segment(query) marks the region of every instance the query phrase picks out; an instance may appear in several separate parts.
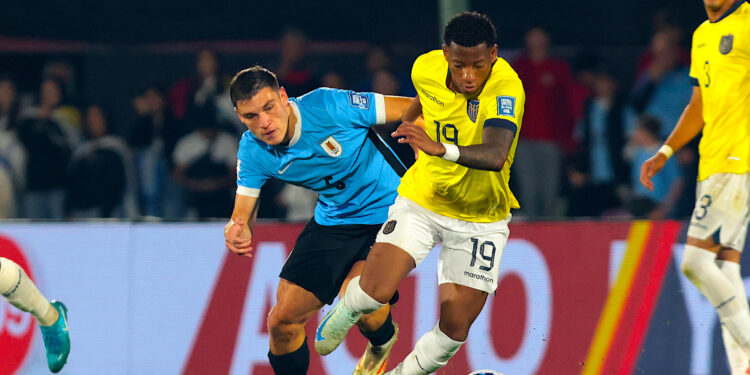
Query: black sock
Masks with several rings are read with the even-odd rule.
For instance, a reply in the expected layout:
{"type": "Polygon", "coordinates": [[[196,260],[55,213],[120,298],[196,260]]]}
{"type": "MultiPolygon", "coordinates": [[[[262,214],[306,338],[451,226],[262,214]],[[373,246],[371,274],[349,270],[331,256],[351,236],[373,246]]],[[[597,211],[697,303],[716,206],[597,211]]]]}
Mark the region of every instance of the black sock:
{"type": "Polygon", "coordinates": [[[309,365],[309,350],[307,344],[306,337],[301,347],[293,352],[280,355],[274,355],[269,350],[268,355],[269,361],[273,370],[276,375],[306,375],[309,365]]]}
{"type": "Polygon", "coordinates": [[[390,340],[393,336],[395,332],[395,328],[393,324],[392,319],[390,312],[389,313],[386,320],[382,326],[373,332],[369,332],[365,331],[360,328],[360,332],[368,339],[373,346],[380,346],[384,344],[390,340]]]}

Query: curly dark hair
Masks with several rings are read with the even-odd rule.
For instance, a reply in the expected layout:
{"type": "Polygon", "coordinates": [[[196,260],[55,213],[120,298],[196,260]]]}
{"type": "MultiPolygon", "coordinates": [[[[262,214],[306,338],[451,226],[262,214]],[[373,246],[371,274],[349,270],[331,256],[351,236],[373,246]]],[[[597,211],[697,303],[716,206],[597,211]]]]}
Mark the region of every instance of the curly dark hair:
{"type": "Polygon", "coordinates": [[[489,17],[481,13],[466,11],[454,16],[447,25],[444,32],[444,40],[446,45],[450,45],[452,41],[461,46],[468,47],[472,47],[484,43],[487,47],[491,47],[496,44],[497,35],[496,30],[489,17]]]}

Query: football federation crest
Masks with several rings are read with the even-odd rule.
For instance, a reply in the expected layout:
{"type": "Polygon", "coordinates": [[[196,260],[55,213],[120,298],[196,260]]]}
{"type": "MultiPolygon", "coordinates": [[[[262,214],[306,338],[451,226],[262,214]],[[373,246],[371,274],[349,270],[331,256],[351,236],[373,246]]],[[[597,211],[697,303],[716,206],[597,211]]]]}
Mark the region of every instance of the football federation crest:
{"type": "Polygon", "coordinates": [[[733,34],[729,34],[721,37],[719,48],[720,53],[725,55],[729,53],[732,49],[733,45],[733,34]]]}
{"type": "Polygon", "coordinates": [[[337,157],[341,155],[342,151],[342,147],[338,141],[333,138],[333,135],[327,138],[320,144],[321,146],[327,154],[333,157],[337,157]]]}
{"type": "Polygon", "coordinates": [[[385,234],[389,234],[393,232],[395,228],[397,221],[395,220],[389,220],[383,227],[383,233],[385,234]]]}
{"type": "Polygon", "coordinates": [[[506,116],[515,117],[515,97],[509,96],[498,96],[497,99],[497,107],[499,116],[506,116]]]}
{"type": "Polygon", "coordinates": [[[479,100],[472,100],[467,102],[467,114],[469,118],[470,118],[472,122],[476,122],[479,106],[479,100]]]}
{"type": "Polygon", "coordinates": [[[349,95],[350,101],[350,105],[354,107],[361,108],[359,109],[365,110],[369,109],[370,104],[367,96],[366,95],[354,92],[350,92],[349,95]]]}

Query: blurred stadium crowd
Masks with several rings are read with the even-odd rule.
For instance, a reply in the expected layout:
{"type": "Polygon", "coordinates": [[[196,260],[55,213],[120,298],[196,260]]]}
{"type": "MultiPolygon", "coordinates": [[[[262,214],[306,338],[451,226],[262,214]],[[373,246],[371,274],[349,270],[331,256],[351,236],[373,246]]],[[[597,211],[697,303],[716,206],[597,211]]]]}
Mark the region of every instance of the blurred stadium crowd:
{"type": "MultiPolygon", "coordinates": [[[[196,55],[194,74],[163,86],[151,85],[132,98],[133,122],[114,132],[111,115],[101,103],[80,101],[76,86],[76,67],[63,59],[48,60],[37,82],[19,82],[12,74],[0,72],[0,218],[63,219],[105,218],[189,220],[226,217],[231,213],[235,186],[235,169],[238,141],[244,129],[235,116],[227,91],[232,72],[220,70],[220,57],[208,49],[196,55]],[[38,86],[36,90],[24,93],[18,88],[38,86]]],[[[635,76],[625,80],[594,53],[582,53],[564,58],[553,55],[548,31],[533,27],[525,36],[525,48],[510,59],[526,89],[527,103],[510,185],[523,206],[515,217],[550,219],[569,217],[645,217],[653,219],[689,217],[693,208],[697,163],[697,142],[679,151],[656,178],[654,191],[645,190],[637,179],[642,162],[654,154],[674,126],[693,92],[688,73],[689,56],[683,31],[668,24],[658,29],[638,60],[635,76]]],[[[306,53],[304,33],[290,29],[282,36],[279,56],[271,67],[292,97],[322,86],[408,96],[416,95],[409,80],[408,67],[397,68],[388,47],[373,45],[367,49],[362,63],[367,73],[355,82],[346,82],[339,71],[315,68],[306,53]]],[[[311,192],[271,180],[262,191],[259,217],[297,221],[311,218],[317,196],[311,192]]]]}

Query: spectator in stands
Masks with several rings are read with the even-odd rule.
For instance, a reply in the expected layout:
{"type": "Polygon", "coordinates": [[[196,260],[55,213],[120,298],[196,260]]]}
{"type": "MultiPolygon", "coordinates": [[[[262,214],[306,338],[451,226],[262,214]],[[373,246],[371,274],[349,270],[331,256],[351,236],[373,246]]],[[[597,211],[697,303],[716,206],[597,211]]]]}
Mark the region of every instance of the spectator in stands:
{"type": "Polygon", "coordinates": [[[321,86],[324,87],[334,88],[341,89],[346,89],[347,87],[342,76],[338,73],[334,71],[327,71],[321,78],[321,86]]]}
{"type": "MultiPolygon", "coordinates": [[[[597,76],[597,71],[601,63],[600,58],[590,53],[584,52],[575,58],[573,65],[574,79],[570,87],[569,97],[570,111],[575,125],[581,122],[584,112],[585,105],[594,94],[594,87],[597,76]]],[[[574,150],[565,150],[569,152],[574,150]]]]}
{"type": "Polygon", "coordinates": [[[386,95],[399,95],[402,93],[400,81],[394,72],[388,69],[380,69],[373,74],[372,81],[372,91],[386,95]]]}
{"type": "Polygon", "coordinates": [[[20,103],[15,82],[10,76],[2,75],[0,78],[0,131],[15,131],[20,117],[20,103]]]}
{"type": "Polygon", "coordinates": [[[17,129],[20,117],[20,103],[14,80],[9,75],[1,75],[0,80],[0,218],[12,218],[20,215],[21,194],[24,188],[26,168],[26,152],[17,137],[17,129]]]}
{"type": "Polygon", "coordinates": [[[379,45],[371,45],[367,51],[365,59],[366,77],[356,86],[356,90],[362,92],[376,92],[383,93],[376,88],[376,85],[381,85],[385,84],[392,91],[391,95],[397,95],[413,97],[416,94],[411,83],[410,76],[397,73],[394,69],[392,63],[391,53],[385,46],[379,45]],[[392,87],[396,87],[396,91],[393,91],[392,87]]]}
{"type": "Polygon", "coordinates": [[[201,218],[215,218],[224,217],[232,211],[235,185],[236,181],[236,168],[238,139],[232,135],[219,129],[214,113],[208,112],[203,114],[196,130],[180,139],[175,148],[173,155],[175,181],[187,191],[187,206],[196,212],[194,216],[201,218]]]}
{"type": "Polygon", "coordinates": [[[609,73],[601,71],[596,73],[593,82],[594,97],[585,103],[582,117],[576,128],[576,135],[580,142],[577,161],[573,167],[575,171],[584,174],[584,183],[580,183],[576,176],[569,176],[572,189],[568,208],[568,216],[599,216],[607,210],[620,206],[620,195],[616,193],[625,189],[629,183],[628,166],[622,155],[627,138],[625,124],[629,115],[625,97],[618,92],[616,81],[609,73]]]}
{"type": "Polygon", "coordinates": [[[137,175],[140,211],[142,215],[174,218],[182,215],[182,200],[181,191],[170,177],[173,169],[171,155],[179,138],[187,133],[183,127],[181,122],[174,117],[165,105],[163,93],[157,86],[151,86],[133,100],[134,107],[137,117],[128,137],[129,144],[134,153],[137,175]]]}
{"type": "Polygon", "coordinates": [[[287,183],[279,195],[279,203],[285,208],[286,212],[285,220],[292,222],[304,222],[310,220],[314,215],[315,208],[318,199],[318,195],[315,191],[287,183]]]}
{"type": "Polygon", "coordinates": [[[135,180],[132,156],[125,143],[120,137],[109,134],[109,123],[104,111],[100,105],[94,104],[87,107],[84,119],[84,130],[85,142],[74,151],[69,168],[69,181],[66,198],[66,215],[74,218],[133,218],[135,214],[135,180]]]}
{"type": "Polygon", "coordinates": [[[290,96],[300,96],[318,87],[318,85],[315,79],[315,74],[309,63],[306,59],[308,39],[300,30],[294,29],[287,29],[283,34],[281,38],[281,43],[280,60],[276,71],[279,82],[286,88],[287,92],[290,96]]]}
{"type": "Polygon", "coordinates": [[[667,29],[656,33],[653,37],[650,45],[651,59],[647,69],[638,78],[634,87],[631,100],[634,108],[640,114],[647,114],[656,118],[662,126],[660,135],[664,140],[670,134],[690,99],[692,91],[692,85],[689,75],[689,66],[680,61],[680,48],[674,31],[667,29]]]}
{"type": "Polygon", "coordinates": [[[219,71],[219,62],[218,58],[214,52],[210,50],[202,50],[196,56],[196,61],[195,65],[196,71],[194,76],[183,78],[174,83],[169,89],[167,94],[169,106],[173,114],[177,119],[184,120],[191,124],[190,116],[194,113],[204,111],[207,106],[215,107],[216,103],[223,91],[223,87],[219,71]]]}
{"type": "Polygon", "coordinates": [[[80,141],[81,137],[80,120],[81,116],[80,111],[67,100],[64,82],[55,77],[47,77],[42,80],[39,91],[37,105],[22,110],[21,117],[23,119],[36,118],[34,119],[47,118],[54,120],[61,128],[69,144],[73,146],[77,145],[80,141]]]}
{"type": "MultiPolygon", "coordinates": [[[[654,34],[665,33],[669,34],[677,46],[678,50],[678,60],[681,65],[690,65],[690,52],[681,46],[683,35],[682,30],[664,17],[664,13],[657,12],[654,16],[654,34]]],[[[636,77],[639,77],[649,70],[654,60],[653,50],[650,47],[645,50],[638,60],[636,72],[636,77]]]]}
{"type": "Polygon", "coordinates": [[[2,76],[0,80],[0,218],[13,218],[20,214],[20,197],[24,185],[26,156],[25,151],[16,136],[19,112],[19,107],[15,85],[12,79],[8,76],[2,76]]]}
{"type": "Polygon", "coordinates": [[[549,48],[549,35],[544,29],[536,27],[530,30],[526,36],[526,49],[524,54],[513,62],[513,67],[523,82],[526,97],[523,126],[519,139],[513,174],[517,176],[521,214],[531,217],[549,217],[558,215],[557,202],[563,149],[571,147],[572,141],[573,118],[568,100],[572,79],[570,69],[565,61],[550,57],[549,48]]]}
{"type": "Polygon", "coordinates": [[[38,105],[25,112],[24,119],[18,124],[18,137],[25,149],[27,155],[26,172],[26,190],[24,200],[25,217],[36,219],[63,219],[63,209],[67,179],[67,166],[70,159],[71,151],[78,139],[78,135],[65,120],[65,115],[59,111],[61,105],[64,101],[62,86],[56,79],[48,78],[41,83],[38,105]]]}
{"type": "Polygon", "coordinates": [[[654,117],[645,115],[640,117],[626,148],[625,154],[630,162],[632,194],[629,205],[629,210],[634,217],[644,217],[655,220],[666,218],[679,198],[683,189],[683,183],[677,163],[674,159],[667,162],[661,172],[653,177],[654,189],[649,191],[640,182],[640,166],[648,159],[657,152],[662,143],[659,120],[654,117]]]}

